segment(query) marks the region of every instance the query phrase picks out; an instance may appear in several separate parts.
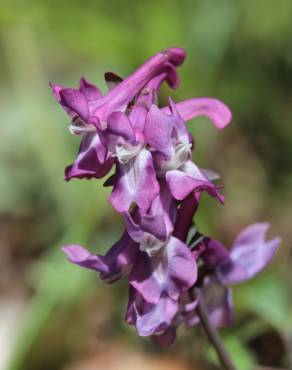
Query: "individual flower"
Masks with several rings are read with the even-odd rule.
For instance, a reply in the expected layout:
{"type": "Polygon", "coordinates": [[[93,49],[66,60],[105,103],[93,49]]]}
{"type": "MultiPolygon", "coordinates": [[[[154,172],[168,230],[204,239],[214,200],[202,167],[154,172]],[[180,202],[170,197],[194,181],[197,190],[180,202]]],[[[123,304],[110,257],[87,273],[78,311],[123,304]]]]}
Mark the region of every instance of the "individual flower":
{"type": "Polygon", "coordinates": [[[143,213],[138,207],[129,212],[125,212],[123,215],[126,223],[127,230],[132,239],[139,243],[139,247],[141,251],[145,251],[150,256],[155,255],[156,252],[166,244],[172,233],[174,228],[174,223],[176,219],[176,206],[174,198],[171,195],[166,183],[161,181],[159,185],[160,192],[152,202],[150,208],[147,213],[143,213]]]}
{"type": "Polygon", "coordinates": [[[144,252],[139,254],[137,259],[129,276],[129,281],[131,288],[131,294],[126,319],[128,323],[135,325],[139,335],[144,336],[158,334],[168,329],[179,308],[179,300],[182,293],[187,291],[195,282],[197,277],[197,269],[196,262],[187,246],[178,239],[171,237],[165,245],[152,258],[144,252]]]}
{"type": "MultiPolygon", "coordinates": [[[[202,285],[197,292],[203,301],[206,307],[208,315],[214,326],[218,327],[228,325],[232,323],[232,292],[229,285],[240,283],[253,278],[267,266],[276,252],[282,240],[278,237],[266,241],[266,234],[269,227],[269,223],[255,223],[245,228],[236,238],[230,250],[226,249],[220,242],[210,238],[203,238],[193,247],[193,251],[203,262],[207,270],[206,275],[203,279],[202,285]]],[[[192,318],[188,320],[188,325],[194,325],[200,321],[195,313],[192,318]]]]}
{"type": "MultiPolygon", "coordinates": [[[[216,197],[223,203],[223,198],[219,193],[216,187],[208,178],[193,162],[191,158],[192,154],[192,142],[189,133],[183,120],[178,111],[174,102],[170,98],[169,110],[170,114],[168,114],[153,104],[148,114],[144,132],[146,139],[150,146],[153,152],[155,167],[159,177],[165,177],[173,197],[178,200],[183,200],[192,192],[197,192],[206,191],[212,196],[216,197]]],[[[222,103],[222,108],[225,112],[225,107],[222,103]]]]}
{"type": "Polygon", "coordinates": [[[172,48],[156,54],[148,60],[126,79],[121,81],[113,74],[107,74],[106,78],[111,87],[110,91],[104,97],[96,86],[81,78],[78,89],[70,88],[65,88],[56,84],[51,84],[53,93],[57,101],[71,118],[72,121],[69,128],[73,134],[82,135],[82,139],[78,155],[76,161],[70,166],[66,168],[65,175],[65,179],[69,180],[74,177],[81,178],[102,177],[109,172],[113,164],[113,160],[102,145],[97,137],[96,126],[102,129],[107,125],[107,120],[110,114],[117,111],[124,112],[126,111],[130,103],[138,93],[147,83],[150,80],[158,74],[163,76],[171,86],[176,87],[178,82],[175,71],[175,67],[179,66],[183,61],[185,57],[184,50],[177,48],[172,48]]]}

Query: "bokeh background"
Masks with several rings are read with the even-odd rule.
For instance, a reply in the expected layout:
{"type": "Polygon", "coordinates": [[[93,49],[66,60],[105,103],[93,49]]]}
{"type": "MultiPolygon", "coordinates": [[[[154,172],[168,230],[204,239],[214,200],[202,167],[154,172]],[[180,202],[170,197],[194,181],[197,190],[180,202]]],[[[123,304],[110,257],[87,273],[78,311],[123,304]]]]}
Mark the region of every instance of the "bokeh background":
{"type": "Polygon", "coordinates": [[[117,238],[123,227],[120,219],[112,210],[107,202],[108,190],[102,187],[102,181],[63,181],[63,168],[72,162],[78,147],[79,139],[70,135],[67,129],[68,119],[54,100],[48,86],[49,80],[67,86],[76,86],[81,74],[105,90],[102,72],[110,70],[122,76],[127,75],[153,53],[170,46],[183,46],[189,55],[180,70],[181,84],[179,91],[162,90],[160,100],[165,103],[169,94],[176,100],[198,96],[213,96],[224,100],[233,110],[233,122],[227,129],[217,132],[206,118],[189,122],[196,139],[195,161],[200,165],[221,172],[227,204],[223,207],[205,197],[196,221],[203,232],[210,233],[229,246],[239,230],[254,221],[269,221],[272,225],[270,234],[284,237],[281,249],[268,269],[252,282],[235,288],[235,326],[220,331],[239,370],[280,368],[287,369],[292,367],[291,243],[292,195],[292,2],[288,0],[182,0],[112,1],[0,0],[0,63],[1,75],[0,98],[1,109],[0,148],[0,370],[119,370],[146,369],[159,370],[216,369],[216,362],[203,333],[197,328],[187,332],[181,330],[176,344],[168,350],[158,349],[147,339],[138,337],[133,329],[124,324],[123,317],[126,306],[126,283],[121,282],[111,287],[100,283],[96,274],[68,264],[59,247],[75,241],[103,254],[117,238]]]}

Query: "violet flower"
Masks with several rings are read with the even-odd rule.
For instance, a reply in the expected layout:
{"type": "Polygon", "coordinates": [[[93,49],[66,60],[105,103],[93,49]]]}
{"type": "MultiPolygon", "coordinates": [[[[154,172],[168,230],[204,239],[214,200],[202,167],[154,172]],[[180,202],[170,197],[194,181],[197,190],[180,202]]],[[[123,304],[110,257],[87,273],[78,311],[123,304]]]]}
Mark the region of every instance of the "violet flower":
{"type": "Polygon", "coordinates": [[[179,83],[177,68],[184,62],[185,52],[178,48],[170,48],[153,56],[125,80],[110,72],[104,75],[110,90],[104,97],[96,86],[81,78],[79,89],[64,88],[58,85],[52,85],[52,90],[57,101],[71,118],[70,132],[83,136],[76,161],[65,170],[65,178],[100,178],[106,176],[115,165],[115,172],[105,181],[104,185],[113,187],[109,201],[125,220],[125,230],[120,240],[112,246],[104,256],[93,254],[81,246],[73,244],[63,248],[70,262],[99,272],[102,280],[111,283],[124,276],[129,281],[129,301],[125,319],[128,324],[135,326],[140,336],[152,336],[156,342],[164,346],[169,345],[175,340],[177,327],[183,323],[190,327],[200,322],[196,307],[204,302],[210,320],[215,327],[232,323],[232,294],[230,285],[242,282],[254,277],[270,262],[280,243],[280,239],[264,240],[269,225],[265,223],[251,225],[240,233],[229,252],[219,241],[201,235],[197,230],[191,235],[194,216],[201,201],[201,194],[205,192],[223,202],[223,197],[219,192],[219,187],[212,182],[220,177],[214,172],[201,169],[193,162],[194,141],[188,130],[186,122],[200,115],[208,117],[216,129],[222,129],[230,123],[232,113],[222,101],[212,98],[196,98],[176,103],[169,97],[169,106],[161,108],[158,103],[158,94],[161,84],[166,81],[172,88],[177,88],[179,83]]]}
{"type": "Polygon", "coordinates": [[[81,77],[78,89],[66,88],[56,84],[51,84],[53,93],[57,101],[72,119],[69,129],[73,134],[83,135],[82,140],[77,158],[75,162],[65,170],[65,179],[69,180],[74,177],[79,178],[89,178],[93,177],[100,178],[107,174],[113,165],[113,161],[110,154],[108,154],[96,136],[96,126],[102,129],[106,126],[109,115],[113,112],[119,111],[125,112],[129,105],[136,95],[147,83],[152,78],[163,71],[164,78],[172,87],[176,87],[178,83],[174,70],[178,66],[182,63],[185,57],[184,50],[177,48],[172,48],[156,54],[147,61],[130,76],[110,90],[107,95],[103,96],[98,88],[81,77]]]}

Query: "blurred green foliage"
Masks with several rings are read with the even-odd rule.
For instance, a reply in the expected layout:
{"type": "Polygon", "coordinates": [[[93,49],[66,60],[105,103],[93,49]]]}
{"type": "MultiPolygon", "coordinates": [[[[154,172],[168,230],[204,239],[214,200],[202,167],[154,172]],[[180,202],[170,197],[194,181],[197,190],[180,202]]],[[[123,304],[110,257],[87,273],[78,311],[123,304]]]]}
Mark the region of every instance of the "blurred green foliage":
{"type": "MultiPolygon", "coordinates": [[[[292,333],[291,292],[291,257],[289,240],[292,236],[291,223],[292,145],[292,48],[292,2],[288,0],[237,0],[197,0],[132,2],[128,1],[85,1],[2,0],[0,14],[0,66],[2,72],[0,94],[2,123],[1,127],[0,198],[1,218],[31,214],[42,215],[35,221],[32,239],[42,231],[34,250],[24,243],[20,254],[31,257],[21,282],[26,287],[33,289],[13,353],[9,370],[57,369],[72,352],[63,350],[53,358],[49,359],[36,354],[35,349],[61,308],[70,312],[70,307],[77,307],[93,292],[97,296],[108,287],[97,289],[96,276],[67,264],[60,250],[61,245],[72,242],[91,245],[100,253],[104,252],[116,238],[121,229],[121,222],[106,202],[108,191],[97,181],[63,181],[63,168],[73,160],[79,140],[68,135],[65,116],[52,97],[48,85],[49,80],[71,86],[75,85],[82,74],[106,90],[102,78],[104,70],[112,70],[124,77],[154,52],[173,45],[184,47],[189,55],[180,71],[181,89],[173,92],[166,87],[162,90],[161,101],[165,102],[169,93],[177,100],[195,96],[214,96],[223,100],[231,107],[234,116],[233,123],[225,132],[216,132],[206,120],[200,119],[190,125],[196,139],[196,160],[204,167],[212,167],[222,173],[226,189],[226,204],[224,208],[205,198],[197,221],[204,232],[213,232],[216,237],[229,245],[236,232],[248,223],[258,220],[267,220],[273,223],[272,232],[284,236],[284,242],[278,258],[263,276],[242,287],[235,288],[236,325],[225,332],[227,344],[234,354],[239,369],[248,369],[258,356],[248,343],[269,327],[277,330],[284,342],[291,340],[292,333]]],[[[56,339],[60,347],[65,344],[69,329],[63,326],[61,335],[56,339]]],[[[288,366],[288,356],[282,356],[280,363],[267,365],[288,366]]],[[[112,314],[121,321],[120,311],[124,309],[120,304],[112,314]]],[[[119,332],[129,337],[134,334],[122,327],[119,332]]],[[[46,344],[41,350],[46,353],[46,344]]]]}

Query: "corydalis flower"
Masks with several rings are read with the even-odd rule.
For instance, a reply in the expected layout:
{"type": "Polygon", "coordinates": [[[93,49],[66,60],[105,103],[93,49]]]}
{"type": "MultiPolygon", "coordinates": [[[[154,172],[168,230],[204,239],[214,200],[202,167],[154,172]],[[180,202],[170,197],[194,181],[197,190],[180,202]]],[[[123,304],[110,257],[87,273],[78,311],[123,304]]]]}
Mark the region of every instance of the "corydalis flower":
{"type": "Polygon", "coordinates": [[[189,327],[197,325],[200,321],[195,309],[199,301],[203,301],[210,320],[215,327],[222,327],[233,323],[233,310],[232,291],[231,286],[251,279],[259,273],[267,266],[278,249],[281,239],[277,237],[270,240],[265,240],[267,231],[269,227],[269,223],[257,223],[249,226],[242,231],[236,238],[230,250],[230,251],[219,242],[213,239],[198,235],[194,240],[192,252],[196,260],[201,262],[202,269],[200,274],[202,280],[196,282],[193,288],[193,294],[181,295],[180,306],[170,326],[174,331],[179,324],[184,323],[189,327]]]}
{"type": "MultiPolygon", "coordinates": [[[[202,171],[191,161],[192,151],[192,144],[189,133],[186,127],[183,119],[179,113],[174,103],[170,98],[169,110],[170,114],[166,114],[154,105],[150,109],[145,127],[145,135],[150,145],[154,151],[155,166],[160,177],[165,177],[171,192],[175,199],[182,200],[186,198],[191,192],[206,191],[212,196],[216,197],[223,203],[223,198],[218,192],[216,186],[212,184],[202,171]]],[[[225,107],[222,103],[222,112],[216,118],[216,122],[221,122],[225,112],[225,107]]]]}
{"type": "Polygon", "coordinates": [[[176,103],[170,97],[168,106],[160,107],[158,103],[158,92],[162,83],[166,81],[173,88],[177,88],[179,83],[177,68],[184,61],[185,52],[178,48],[170,48],[153,56],[125,80],[110,72],[104,75],[110,90],[104,97],[96,86],[81,78],[78,89],[64,88],[58,85],[52,85],[54,95],[71,119],[69,129],[74,134],[82,136],[79,153],[74,163],[65,170],[66,179],[77,178],[100,178],[106,176],[115,165],[115,173],[105,181],[104,186],[113,186],[109,201],[125,220],[125,230],[122,236],[104,256],[92,253],[81,246],[73,244],[63,248],[70,262],[98,272],[102,280],[111,283],[123,277],[129,279],[129,300],[125,320],[135,326],[140,336],[151,336],[162,345],[170,345],[175,338],[177,327],[182,323],[193,326],[200,322],[195,308],[204,300],[211,321],[216,326],[230,324],[232,320],[232,297],[230,285],[252,278],[269,263],[279,244],[279,237],[266,242],[265,235],[269,224],[255,224],[244,230],[236,239],[230,252],[218,241],[201,235],[197,230],[191,235],[194,216],[198,210],[202,193],[206,192],[223,203],[223,197],[213,182],[220,177],[212,171],[200,169],[193,161],[194,141],[188,130],[186,122],[200,115],[208,117],[217,129],[222,129],[228,125],[231,119],[231,112],[224,103],[214,98],[195,98],[176,103]]]}
{"type": "MultiPolygon", "coordinates": [[[[122,81],[110,75],[111,81],[111,87],[114,85],[106,95],[102,96],[101,91],[94,85],[81,78],[78,89],[66,88],[56,84],[51,84],[53,93],[57,101],[71,118],[72,122],[69,127],[71,132],[83,136],[78,156],[75,162],[65,170],[65,178],[69,180],[74,177],[79,178],[103,177],[110,169],[113,162],[96,136],[96,126],[101,129],[105,127],[110,114],[117,111],[125,112],[131,102],[139,91],[142,90],[149,80],[160,74],[172,87],[176,87],[178,83],[177,77],[175,73],[175,67],[179,66],[183,61],[185,57],[184,50],[177,48],[172,48],[156,54],[147,61],[130,76],[126,79],[122,81]]],[[[107,73],[106,77],[108,81],[109,76],[107,73]]]]}

